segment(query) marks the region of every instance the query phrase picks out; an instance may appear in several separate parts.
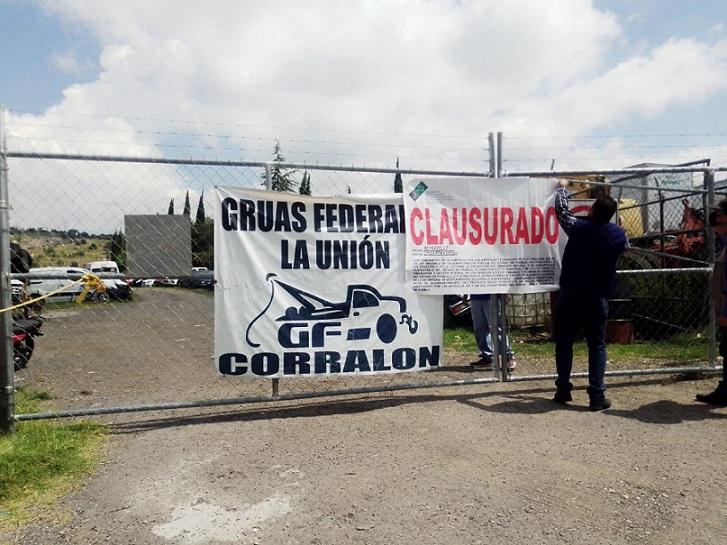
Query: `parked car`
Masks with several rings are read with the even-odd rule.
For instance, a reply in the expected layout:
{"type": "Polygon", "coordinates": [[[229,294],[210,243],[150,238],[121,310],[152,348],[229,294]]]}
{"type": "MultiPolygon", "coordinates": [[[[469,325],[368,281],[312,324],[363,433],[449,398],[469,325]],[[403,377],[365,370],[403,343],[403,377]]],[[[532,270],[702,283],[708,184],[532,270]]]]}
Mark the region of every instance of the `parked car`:
{"type": "MultiPolygon", "coordinates": [[[[30,269],[30,273],[38,274],[39,278],[30,278],[27,290],[30,295],[45,294],[56,290],[69,284],[72,280],[92,271],[79,267],[42,267],[30,269]],[[40,276],[47,276],[50,278],[44,278],[40,276]]],[[[110,297],[119,300],[132,299],[132,290],[128,283],[120,279],[102,279],[110,297]]],[[[76,284],[50,298],[54,300],[73,300],[83,291],[83,284],[76,284]]]]}
{"type": "Polygon", "coordinates": [[[209,270],[199,271],[195,271],[193,268],[192,275],[179,279],[179,286],[181,287],[197,289],[200,288],[209,289],[213,289],[214,285],[214,272],[209,270]]]}
{"type": "Polygon", "coordinates": [[[12,298],[12,302],[14,305],[22,302],[22,297],[24,285],[23,282],[17,279],[11,279],[12,298]]]}
{"type": "Polygon", "coordinates": [[[112,279],[108,280],[104,279],[103,281],[107,288],[107,291],[111,299],[122,300],[131,300],[133,297],[133,290],[129,283],[123,280],[114,280],[112,279]]]}
{"type": "MultiPolygon", "coordinates": [[[[78,278],[89,271],[87,269],[78,267],[40,267],[30,269],[29,273],[39,275],[39,277],[29,279],[29,284],[27,290],[30,295],[43,295],[57,290],[67,285],[72,281],[71,278],[78,278]],[[42,278],[47,275],[50,278],[42,278]]],[[[75,284],[69,288],[55,295],[51,296],[51,300],[71,300],[78,296],[84,288],[81,284],[75,284]]]]}
{"type": "Polygon", "coordinates": [[[113,261],[96,261],[86,264],[85,268],[89,270],[94,273],[120,273],[119,268],[117,263],[113,261]]]}

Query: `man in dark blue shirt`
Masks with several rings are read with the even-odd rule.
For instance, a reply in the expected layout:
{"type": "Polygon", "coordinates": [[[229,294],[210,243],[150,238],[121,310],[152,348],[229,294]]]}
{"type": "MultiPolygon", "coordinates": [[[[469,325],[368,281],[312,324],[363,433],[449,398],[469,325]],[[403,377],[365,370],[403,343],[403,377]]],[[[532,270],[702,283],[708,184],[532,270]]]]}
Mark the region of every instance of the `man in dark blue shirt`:
{"type": "Polygon", "coordinates": [[[568,237],[562,261],[559,293],[555,316],[555,352],[557,373],[556,392],[553,399],[556,403],[565,404],[571,401],[573,385],[570,381],[573,357],[573,344],[580,329],[584,328],[588,346],[589,380],[588,392],[590,400],[589,407],[593,412],[609,408],[611,404],[605,396],[605,386],[604,379],[607,356],[605,332],[608,309],[607,299],[614,287],[617,260],[624,250],[627,243],[626,235],[622,228],[610,222],[617,208],[616,202],[610,196],[602,196],[596,199],[587,219],[575,218],[568,205],[567,181],[561,181],[557,190],[555,206],[559,222],[568,237]]]}
{"type": "MultiPolygon", "coordinates": [[[[723,298],[718,322],[720,334],[719,354],[723,359],[722,379],[714,391],[707,394],[696,394],[696,400],[705,403],[723,406],[727,406],[727,262],[723,270],[724,280],[722,291],[723,298]]],[[[709,223],[718,237],[720,251],[719,258],[724,263],[727,251],[727,199],[723,199],[713,207],[709,215],[709,223]]]]}

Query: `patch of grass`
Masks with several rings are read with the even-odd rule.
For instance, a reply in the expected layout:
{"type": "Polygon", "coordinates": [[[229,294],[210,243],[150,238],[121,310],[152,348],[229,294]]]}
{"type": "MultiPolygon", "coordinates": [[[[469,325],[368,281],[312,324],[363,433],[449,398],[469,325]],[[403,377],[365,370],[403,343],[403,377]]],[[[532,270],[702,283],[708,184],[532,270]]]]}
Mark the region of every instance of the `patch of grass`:
{"type": "Polygon", "coordinates": [[[80,304],[73,301],[47,301],[44,307],[44,311],[79,311],[88,310],[96,308],[111,308],[122,305],[133,304],[136,299],[137,301],[137,291],[135,291],[131,300],[125,300],[121,301],[113,299],[108,303],[99,303],[87,300],[80,304]]]}
{"type": "Polygon", "coordinates": [[[472,330],[460,327],[456,327],[458,328],[444,329],[443,333],[444,337],[443,341],[445,349],[449,349],[458,352],[478,352],[478,350],[474,335],[472,330]]]}
{"type": "Polygon", "coordinates": [[[53,399],[49,393],[44,391],[29,391],[23,388],[19,388],[16,393],[16,404],[17,412],[27,413],[34,412],[38,412],[40,409],[40,404],[39,402],[53,399]]]}
{"type": "Polygon", "coordinates": [[[46,301],[44,309],[49,310],[76,310],[83,305],[78,304],[73,301],[46,301]]]}
{"type": "MultiPolygon", "coordinates": [[[[43,512],[42,507],[48,505],[75,485],[81,477],[89,473],[96,465],[99,459],[106,429],[100,424],[90,421],[80,421],[69,423],[61,423],[49,421],[18,422],[15,433],[0,436],[0,528],[14,527],[28,522],[43,512]]],[[[19,389],[16,398],[16,413],[36,412],[42,409],[43,402],[51,398],[46,392],[33,392],[19,389]]]]}
{"type": "Polygon", "coordinates": [[[640,360],[657,359],[679,362],[697,361],[700,360],[704,361],[707,357],[708,346],[706,342],[702,341],[687,343],[682,343],[673,341],[661,341],[637,342],[627,345],[609,344],[608,348],[609,354],[609,359],[617,360],[625,360],[636,359],[640,360]]]}
{"type": "Polygon", "coordinates": [[[214,296],[214,290],[205,288],[192,288],[177,286],[163,286],[165,287],[158,287],[165,292],[174,293],[195,293],[210,297],[214,296]]]}
{"type": "Polygon", "coordinates": [[[106,259],[107,255],[106,248],[109,240],[96,238],[74,240],[58,236],[32,236],[27,234],[17,237],[22,245],[33,255],[34,267],[57,266],[84,266],[88,262],[106,259]]]}
{"type": "MultiPolygon", "coordinates": [[[[665,341],[634,342],[626,345],[614,344],[608,344],[609,359],[616,361],[666,360],[676,362],[685,362],[705,359],[707,355],[707,339],[703,336],[685,335],[665,341]]],[[[523,342],[523,338],[515,331],[513,335],[513,349],[520,358],[554,358],[554,342],[523,342]]],[[[462,352],[478,352],[473,332],[465,328],[444,329],[444,345],[446,349],[462,352]]],[[[587,347],[585,342],[577,342],[574,346],[574,356],[578,358],[587,358],[587,347]]]]}

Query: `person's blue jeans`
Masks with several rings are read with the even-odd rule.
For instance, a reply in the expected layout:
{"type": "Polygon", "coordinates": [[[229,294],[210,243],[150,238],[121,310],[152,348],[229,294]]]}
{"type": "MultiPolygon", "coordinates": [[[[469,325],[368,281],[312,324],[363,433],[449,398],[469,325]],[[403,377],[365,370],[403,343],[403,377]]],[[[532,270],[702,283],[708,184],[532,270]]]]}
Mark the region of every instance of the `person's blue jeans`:
{"type": "MultiPolygon", "coordinates": [[[[490,317],[490,297],[482,298],[473,296],[470,300],[470,310],[473,323],[474,334],[481,357],[486,360],[491,360],[493,356],[491,333],[489,321],[490,317]]],[[[509,362],[514,356],[508,337],[506,338],[504,350],[509,362]]]]}
{"type": "Polygon", "coordinates": [[[604,398],[605,386],[604,379],[606,367],[607,353],[605,335],[608,306],[606,299],[593,296],[589,296],[562,289],[559,293],[555,317],[555,351],[557,375],[556,386],[560,391],[573,389],[570,381],[573,359],[573,344],[582,328],[587,339],[589,379],[588,394],[593,399],[604,398]]]}
{"type": "Polygon", "coordinates": [[[723,378],[722,382],[723,386],[727,391],[727,328],[721,326],[719,329],[719,354],[723,359],[723,378]]]}

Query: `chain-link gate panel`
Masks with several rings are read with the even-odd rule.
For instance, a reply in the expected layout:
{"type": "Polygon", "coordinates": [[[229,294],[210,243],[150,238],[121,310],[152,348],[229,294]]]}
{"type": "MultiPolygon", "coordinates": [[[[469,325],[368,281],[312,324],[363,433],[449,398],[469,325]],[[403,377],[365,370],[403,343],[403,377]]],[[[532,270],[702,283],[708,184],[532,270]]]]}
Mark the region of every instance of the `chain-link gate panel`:
{"type": "MultiPolygon", "coordinates": [[[[712,287],[712,267],[704,211],[706,200],[702,173],[686,173],[613,176],[606,187],[601,183],[585,184],[581,181],[572,185],[573,198],[587,200],[600,191],[607,191],[619,203],[615,220],[626,230],[630,245],[619,259],[616,288],[609,298],[606,330],[609,358],[608,371],[616,373],[628,370],[640,370],[645,373],[707,366],[714,353],[714,321],[710,314],[714,309],[712,287]]],[[[522,375],[534,376],[555,372],[552,321],[557,298],[557,293],[511,297],[508,309],[508,320],[512,331],[519,363],[518,372],[522,375]]],[[[584,338],[580,337],[574,348],[574,373],[588,374],[588,350],[584,338]]]]}
{"type": "MultiPolygon", "coordinates": [[[[194,400],[270,399],[271,382],[218,376],[214,363],[213,188],[219,186],[263,188],[271,182],[290,181],[289,191],[321,195],[390,193],[404,184],[398,172],[353,168],[266,164],[218,164],[214,162],[150,159],[110,160],[99,157],[12,157],[10,161],[11,226],[14,240],[32,253],[34,270],[24,277],[28,294],[44,294],[77,280],[86,269],[95,267],[105,286],[86,292],[83,304],[78,302],[85,287],[77,283],[46,300],[40,312],[46,319],[31,364],[17,372],[17,382],[52,393],[59,408],[84,409],[120,406],[152,406],[194,400]],[[180,275],[180,264],[188,264],[188,272],[180,275]],[[105,290],[111,301],[95,293],[105,290]],[[118,264],[118,274],[109,263],[118,264]]],[[[714,321],[709,317],[710,253],[704,226],[704,193],[691,175],[667,183],[666,178],[629,181],[629,191],[613,183],[612,194],[619,201],[619,221],[629,234],[631,246],[619,263],[619,287],[609,303],[610,370],[652,370],[706,363],[714,349],[714,321]]],[[[427,373],[285,381],[272,390],[290,396],[425,386],[434,384],[495,381],[494,372],[478,371],[469,365],[476,353],[462,351],[455,340],[444,352],[442,369],[427,373]]],[[[518,363],[513,379],[537,378],[554,372],[553,346],[550,341],[551,293],[512,297],[508,304],[509,328],[518,363]]],[[[576,346],[574,372],[587,372],[587,352],[582,342],[576,346]]],[[[443,313],[457,304],[445,297],[443,313]]],[[[458,173],[428,172],[417,174],[454,176],[458,173]]]]}
{"type": "MultiPolygon", "coordinates": [[[[90,294],[79,304],[83,284],[76,284],[46,299],[40,312],[46,319],[31,364],[17,372],[17,383],[50,392],[58,408],[69,409],[170,404],[190,400],[218,400],[270,396],[271,381],[218,376],[213,358],[214,350],[213,191],[215,186],[265,188],[269,173],[295,181],[289,189],[318,195],[391,193],[402,180],[396,172],[368,172],[363,169],[291,168],[197,164],[88,159],[14,158],[10,160],[11,223],[15,241],[31,253],[34,263],[29,275],[23,275],[29,296],[41,296],[71,283],[94,264],[118,264],[120,271],[117,275],[113,269],[98,270],[111,301],[90,294]],[[186,271],[180,275],[180,264],[187,263],[186,271]]],[[[445,369],[430,373],[345,378],[330,377],[274,383],[280,394],[297,395],[342,389],[396,387],[466,379],[495,380],[491,373],[472,375],[473,369],[454,355],[445,369]]]]}

